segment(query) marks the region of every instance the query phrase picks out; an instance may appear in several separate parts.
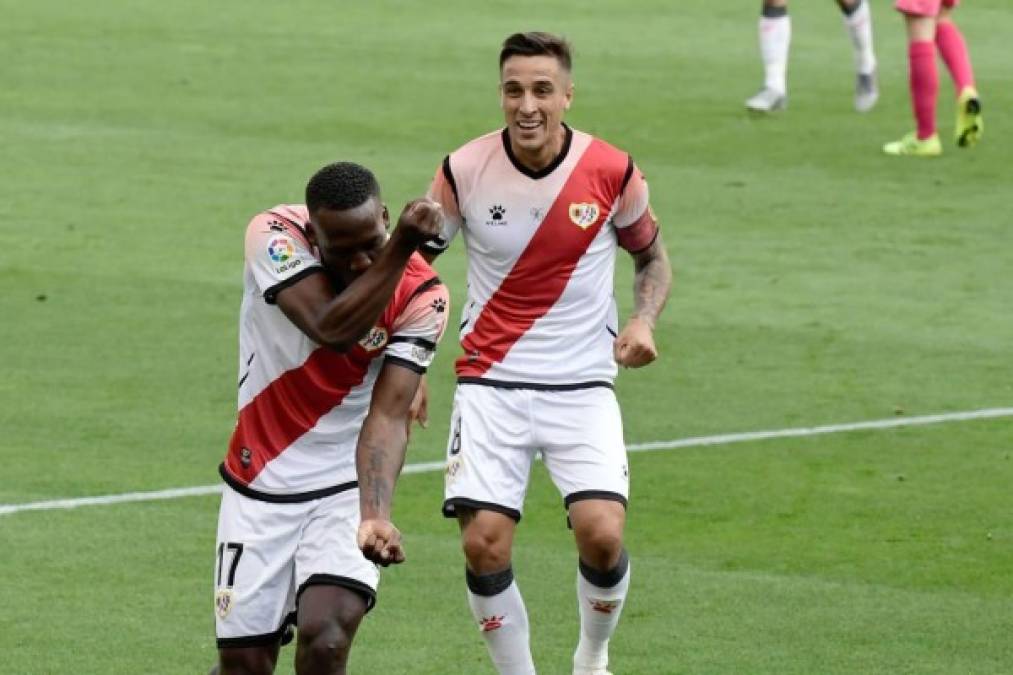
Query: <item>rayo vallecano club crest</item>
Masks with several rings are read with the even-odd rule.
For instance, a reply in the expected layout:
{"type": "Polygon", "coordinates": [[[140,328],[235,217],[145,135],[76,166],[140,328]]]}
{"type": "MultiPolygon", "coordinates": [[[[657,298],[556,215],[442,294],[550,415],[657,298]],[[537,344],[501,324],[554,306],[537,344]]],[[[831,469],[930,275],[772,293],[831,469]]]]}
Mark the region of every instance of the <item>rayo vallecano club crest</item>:
{"type": "Polygon", "coordinates": [[[233,594],[231,590],[227,589],[222,589],[217,592],[215,598],[215,609],[220,619],[225,619],[232,607],[233,601],[233,594]]]}
{"type": "Polygon", "coordinates": [[[358,342],[366,351],[374,351],[381,348],[387,344],[388,340],[388,335],[386,330],[380,326],[375,326],[358,342]]]}
{"type": "Polygon", "coordinates": [[[568,214],[572,222],[583,229],[586,229],[597,221],[600,211],[598,205],[593,203],[570,203],[568,214]]]}

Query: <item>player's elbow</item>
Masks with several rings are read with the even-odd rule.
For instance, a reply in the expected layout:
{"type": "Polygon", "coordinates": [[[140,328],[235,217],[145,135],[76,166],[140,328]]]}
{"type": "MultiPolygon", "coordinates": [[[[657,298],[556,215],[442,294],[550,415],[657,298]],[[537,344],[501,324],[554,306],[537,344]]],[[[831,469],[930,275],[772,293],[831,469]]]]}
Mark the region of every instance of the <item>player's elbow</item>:
{"type": "Polygon", "coordinates": [[[362,336],[356,336],[345,330],[332,330],[328,331],[318,331],[316,335],[311,336],[317,343],[330,349],[342,353],[347,353],[354,347],[362,336]]]}

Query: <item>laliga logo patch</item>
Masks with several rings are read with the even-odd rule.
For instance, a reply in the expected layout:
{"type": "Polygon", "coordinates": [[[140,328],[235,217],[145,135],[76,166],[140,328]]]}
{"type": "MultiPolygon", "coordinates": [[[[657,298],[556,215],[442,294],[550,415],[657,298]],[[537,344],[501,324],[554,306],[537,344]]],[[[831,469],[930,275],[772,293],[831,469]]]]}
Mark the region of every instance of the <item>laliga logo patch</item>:
{"type": "Polygon", "coordinates": [[[231,610],[233,603],[233,591],[226,589],[217,591],[215,598],[215,609],[219,618],[224,620],[231,610]]]}
{"type": "Polygon", "coordinates": [[[568,212],[570,218],[573,223],[585,230],[596,222],[599,216],[600,212],[598,205],[593,203],[571,203],[568,212]]]}
{"type": "Polygon", "coordinates": [[[359,343],[366,351],[374,351],[383,347],[388,341],[388,335],[385,329],[379,326],[374,326],[359,343]]]}
{"type": "Polygon", "coordinates": [[[295,253],[294,247],[288,238],[283,236],[279,236],[271,239],[268,244],[267,249],[268,254],[272,261],[279,264],[287,262],[295,253]]]}

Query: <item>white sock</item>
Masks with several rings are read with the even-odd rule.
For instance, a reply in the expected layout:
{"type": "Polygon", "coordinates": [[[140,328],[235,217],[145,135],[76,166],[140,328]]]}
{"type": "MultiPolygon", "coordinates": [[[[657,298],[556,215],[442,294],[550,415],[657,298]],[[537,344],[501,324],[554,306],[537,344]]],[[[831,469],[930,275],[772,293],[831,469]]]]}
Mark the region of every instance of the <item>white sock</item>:
{"type": "Polygon", "coordinates": [[[771,17],[761,16],[759,20],[759,39],[761,55],[765,72],[765,87],[783,94],[787,91],[786,78],[786,73],[791,34],[791,24],[790,17],[786,14],[778,17],[771,17]]]}
{"type": "Polygon", "coordinates": [[[845,14],[843,18],[845,26],[853,45],[855,67],[858,74],[870,74],[875,71],[876,63],[873,46],[872,19],[867,0],[861,0],[859,5],[850,15],[845,14]]]}
{"type": "Polygon", "coordinates": [[[536,673],[529,647],[529,625],[525,607],[519,589],[513,578],[512,567],[502,572],[485,575],[475,575],[469,569],[467,573],[469,606],[486,643],[492,662],[500,675],[532,675],[536,673]]]}
{"type": "Polygon", "coordinates": [[[624,551],[615,569],[603,573],[590,569],[581,561],[577,576],[577,593],[580,617],[580,637],[574,656],[574,668],[588,670],[605,669],[608,664],[608,647],[609,641],[617,626],[630,583],[630,568],[628,554],[624,551]]]}

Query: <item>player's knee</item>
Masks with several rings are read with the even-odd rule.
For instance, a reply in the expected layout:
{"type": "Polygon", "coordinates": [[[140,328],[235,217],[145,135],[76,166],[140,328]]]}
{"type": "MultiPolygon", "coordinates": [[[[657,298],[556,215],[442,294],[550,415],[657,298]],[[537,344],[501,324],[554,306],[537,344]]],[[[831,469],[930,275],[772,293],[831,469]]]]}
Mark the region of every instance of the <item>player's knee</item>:
{"type": "Polygon", "coordinates": [[[298,648],[302,661],[307,661],[317,664],[342,664],[346,663],[354,632],[339,622],[332,619],[307,620],[298,626],[298,648]]]}
{"type": "Polygon", "coordinates": [[[508,540],[492,530],[471,529],[462,536],[462,547],[469,566],[475,572],[481,574],[503,570],[510,565],[511,554],[508,540]]]}
{"type": "Polygon", "coordinates": [[[605,570],[613,567],[623,551],[623,538],[621,529],[614,527],[600,527],[590,526],[575,532],[582,561],[591,567],[600,570],[605,570]]]}

